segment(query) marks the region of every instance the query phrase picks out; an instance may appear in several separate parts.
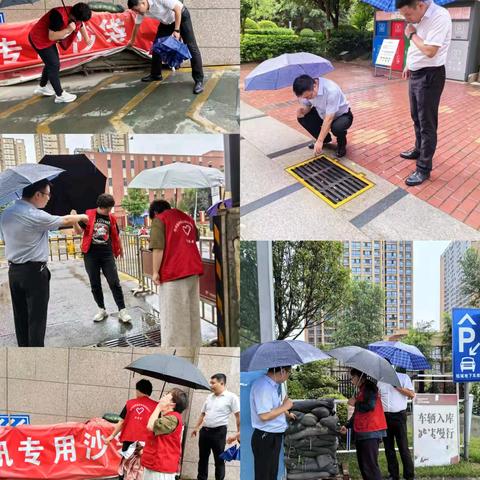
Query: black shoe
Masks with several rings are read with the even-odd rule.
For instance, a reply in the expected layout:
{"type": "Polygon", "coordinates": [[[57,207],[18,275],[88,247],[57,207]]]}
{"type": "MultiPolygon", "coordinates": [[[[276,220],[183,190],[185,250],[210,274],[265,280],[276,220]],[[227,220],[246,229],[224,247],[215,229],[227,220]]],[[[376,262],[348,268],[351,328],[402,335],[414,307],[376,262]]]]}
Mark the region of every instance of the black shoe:
{"type": "Polygon", "coordinates": [[[196,81],[193,89],[193,93],[195,94],[199,94],[204,91],[204,89],[203,82],[199,81],[197,83],[196,81]]]}
{"type": "Polygon", "coordinates": [[[336,158],[341,158],[345,156],[346,154],[346,146],[338,146],[335,154],[336,158]]]}
{"type": "Polygon", "coordinates": [[[424,181],[430,178],[430,173],[426,173],[416,170],[418,171],[413,172],[405,181],[406,185],[410,186],[414,186],[422,184],[424,181]]]}
{"type": "Polygon", "coordinates": [[[154,75],[150,74],[142,78],[141,79],[142,83],[143,82],[162,81],[163,79],[162,75],[154,75]]]}
{"type": "Polygon", "coordinates": [[[420,156],[420,152],[415,148],[413,148],[413,149],[406,151],[400,153],[400,157],[405,158],[403,159],[415,160],[419,158],[420,156]]]}
{"type": "MultiPolygon", "coordinates": [[[[329,133],[325,138],[323,142],[323,147],[325,147],[332,142],[332,138],[329,133]]],[[[316,142],[312,142],[312,143],[308,145],[309,150],[310,149],[314,149],[315,143],[316,142]]]]}

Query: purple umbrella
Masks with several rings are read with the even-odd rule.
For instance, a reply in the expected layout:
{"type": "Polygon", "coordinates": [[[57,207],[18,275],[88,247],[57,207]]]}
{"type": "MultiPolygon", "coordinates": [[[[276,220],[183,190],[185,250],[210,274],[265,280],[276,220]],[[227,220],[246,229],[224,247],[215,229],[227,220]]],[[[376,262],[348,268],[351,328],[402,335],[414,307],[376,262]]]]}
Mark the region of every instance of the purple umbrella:
{"type": "Polygon", "coordinates": [[[208,216],[211,217],[217,215],[218,210],[222,205],[222,209],[225,209],[232,208],[233,204],[233,200],[232,199],[228,199],[226,200],[222,200],[209,207],[207,211],[208,216]]]}
{"type": "Polygon", "coordinates": [[[319,349],[305,342],[297,340],[277,340],[253,345],[241,353],[241,372],[254,371],[284,366],[289,366],[308,363],[313,361],[330,359],[331,357],[319,349]]]}
{"type": "Polygon", "coordinates": [[[334,70],[330,61],[319,56],[305,52],[284,54],[274,58],[266,60],[257,66],[245,79],[245,90],[275,90],[291,86],[296,78],[301,75],[306,74],[313,78],[317,78],[334,70]]]}

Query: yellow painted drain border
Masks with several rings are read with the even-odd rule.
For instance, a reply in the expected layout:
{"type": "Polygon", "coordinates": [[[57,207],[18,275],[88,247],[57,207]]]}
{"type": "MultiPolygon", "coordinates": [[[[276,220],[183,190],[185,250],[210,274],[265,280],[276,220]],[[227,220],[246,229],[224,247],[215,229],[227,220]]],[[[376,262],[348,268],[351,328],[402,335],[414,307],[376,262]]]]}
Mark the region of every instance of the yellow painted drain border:
{"type": "Polygon", "coordinates": [[[343,165],[339,162],[325,155],[319,155],[288,167],[285,170],[304,186],[324,201],[333,208],[336,209],[349,201],[357,197],[366,191],[375,186],[375,184],[366,178],[364,174],[356,172],[343,165]],[[309,184],[300,176],[293,171],[302,166],[312,163],[320,158],[324,159],[345,171],[352,176],[365,183],[366,185],[361,189],[337,203],[335,203],[330,200],[324,195],[309,184]]]}

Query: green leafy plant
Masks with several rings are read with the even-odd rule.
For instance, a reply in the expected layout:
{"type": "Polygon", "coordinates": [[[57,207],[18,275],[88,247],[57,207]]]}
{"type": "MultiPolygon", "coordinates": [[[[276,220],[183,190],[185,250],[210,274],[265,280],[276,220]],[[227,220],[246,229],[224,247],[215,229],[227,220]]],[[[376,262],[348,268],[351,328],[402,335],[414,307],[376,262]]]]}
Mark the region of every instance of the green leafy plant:
{"type": "Polygon", "coordinates": [[[304,28],[300,31],[299,35],[302,37],[313,37],[315,36],[315,32],[312,29],[308,28],[304,28]]]}
{"type": "Polygon", "coordinates": [[[260,20],[258,23],[258,27],[261,29],[274,29],[278,28],[277,24],[274,22],[270,20],[260,20]]]}

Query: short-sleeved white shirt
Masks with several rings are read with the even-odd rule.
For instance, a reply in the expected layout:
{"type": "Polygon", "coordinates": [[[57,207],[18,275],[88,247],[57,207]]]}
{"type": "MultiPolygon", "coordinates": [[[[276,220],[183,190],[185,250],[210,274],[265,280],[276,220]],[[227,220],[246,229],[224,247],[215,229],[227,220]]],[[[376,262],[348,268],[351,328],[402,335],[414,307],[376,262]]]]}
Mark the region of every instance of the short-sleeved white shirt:
{"type": "Polygon", "coordinates": [[[182,6],[183,4],[178,0],[147,0],[149,5],[149,10],[143,15],[137,14],[135,21],[137,25],[143,22],[144,17],[150,17],[160,21],[162,23],[167,25],[171,24],[175,22],[175,14],[173,9],[177,6],[182,6]]]}
{"type": "Polygon", "coordinates": [[[213,393],[208,396],[202,408],[201,412],[205,414],[204,422],[204,426],[210,428],[214,428],[228,425],[229,415],[240,412],[240,405],[238,396],[231,392],[225,390],[222,394],[216,395],[213,393]]]}
{"type": "MultiPolygon", "coordinates": [[[[378,382],[377,384],[381,397],[384,412],[395,413],[405,410],[407,407],[408,398],[391,385],[383,382],[378,382]]],[[[401,386],[402,387],[414,391],[413,385],[409,376],[405,374],[396,372],[401,386]]]]}
{"type": "Polygon", "coordinates": [[[319,84],[317,96],[311,100],[301,99],[300,101],[303,105],[315,107],[320,117],[324,119],[326,115],[335,114],[335,119],[349,111],[349,104],[345,96],[339,86],[334,82],[328,79],[322,77],[318,79],[319,84]]]}
{"type": "Polygon", "coordinates": [[[406,64],[409,70],[414,71],[427,67],[436,67],[445,65],[452,34],[452,21],[448,10],[438,5],[431,1],[430,5],[419,23],[415,25],[417,35],[423,40],[425,45],[439,46],[439,48],[435,56],[430,58],[420,51],[412,39],[407,54],[407,60],[406,64]]]}

